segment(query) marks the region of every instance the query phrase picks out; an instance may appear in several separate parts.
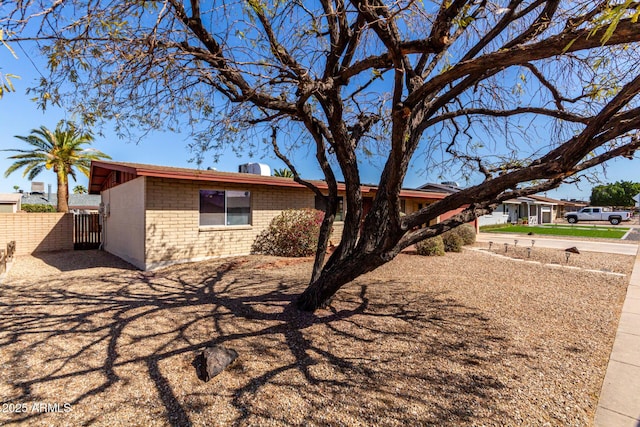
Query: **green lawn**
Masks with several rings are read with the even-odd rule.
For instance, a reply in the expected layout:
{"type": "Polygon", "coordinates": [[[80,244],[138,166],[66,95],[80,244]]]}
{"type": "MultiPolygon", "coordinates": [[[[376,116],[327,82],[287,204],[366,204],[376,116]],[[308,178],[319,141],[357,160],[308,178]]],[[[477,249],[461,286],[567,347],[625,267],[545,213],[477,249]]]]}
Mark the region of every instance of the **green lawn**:
{"type": "Polygon", "coordinates": [[[566,225],[556,226],[533,226],[509,225],[507,226],[499,226],[495,227],[489,226],[480,228],[482,232],[510,233],[525,234],[531,233],[535,234],[544,235],[570,236],[583,237],[605,238],[620,239],[630,229],[626,228],[613,228],[590,226],[570,226],[566,225]]]}

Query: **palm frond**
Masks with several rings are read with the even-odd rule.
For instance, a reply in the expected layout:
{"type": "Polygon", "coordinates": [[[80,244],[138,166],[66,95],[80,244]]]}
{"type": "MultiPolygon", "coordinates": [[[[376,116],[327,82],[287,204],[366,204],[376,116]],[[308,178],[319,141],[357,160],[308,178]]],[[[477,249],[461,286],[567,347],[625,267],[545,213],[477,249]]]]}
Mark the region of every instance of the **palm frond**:
{"type": "Polygon", "coordinates": [[[53,131],[44,126],[32,130],[28,136],[14,136],[35,148],[31,150],[23,149],[9,149],[0,151],[11,151],[18,154],[8,157],[17,161],[10,166],[5,173],[5,177],[21,168],[25,168],[24,175],[32,179],[45,169],[60,171],[76,180],[76,170],[89,177],[91,160],[112,159],[108,155],[96,149],[84,147],[93,143],[94,138],[91,132],[80,129],[72,122],[61,120],[53,131]]]}
{"type": "MultiPolygon", "coordinates": [[[[28,179],[31,180],[35,179],[37,175],[38,175],[42,172],[44,168],[43,165],[33,165],[35,166],[31,167],[29,172],[28,179]]],[[[27,172],[25,169],[25,176],[27,172]]]]}
{"type": "Polygon", "coordinates": [[[31,151],[33,152],[26,152],[23,154],[19,154],[12,156],[6,157],[9,159],[33,159],[34,161],[38,161],[47,159],[48,157],[46,153],[41,153],[35,152],[31,151]]]}
{"type": "Polygon", "coordinates": [[[20,161],[14,162],[5,172],[5,177],[7,177],[12,173],[17,170],[23,167],[32,163],[32,161],[30,160],[22,160],[20,161]]]}

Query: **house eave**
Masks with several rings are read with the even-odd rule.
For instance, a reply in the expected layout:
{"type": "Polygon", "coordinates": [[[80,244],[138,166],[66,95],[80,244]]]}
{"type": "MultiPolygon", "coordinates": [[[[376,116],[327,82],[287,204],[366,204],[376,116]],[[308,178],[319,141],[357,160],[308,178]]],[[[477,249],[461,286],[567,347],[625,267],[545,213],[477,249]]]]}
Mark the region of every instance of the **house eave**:
{"type": "MultiPolygon", "coordinates": [[[[123,172],[138,177],[142,176],[167,179],[192,180],[206,182],[214,182],[296,188],[302,189],[307,187],[289,178],[266,176],[243,173],[224,172],[159,166],[155,167],[151,165],[97,161],[92,161],[89,185],[89,194],[100,194],[105,181],[113,171],[123,172]]],[[[401,189],[400,197],[427,199],[443,199],[446,194],[410,189],[401,189]]],[[[312,180],[308,181],[321,190],[328,190],[326,181],[312,180]]],[[[361,190],[363,194],[374,193],[377,189],[373,186],[362,186],[361,190]]],[[[344,183],[338,183],[338,191],[345,191],[346,187],[344,183]]]]}

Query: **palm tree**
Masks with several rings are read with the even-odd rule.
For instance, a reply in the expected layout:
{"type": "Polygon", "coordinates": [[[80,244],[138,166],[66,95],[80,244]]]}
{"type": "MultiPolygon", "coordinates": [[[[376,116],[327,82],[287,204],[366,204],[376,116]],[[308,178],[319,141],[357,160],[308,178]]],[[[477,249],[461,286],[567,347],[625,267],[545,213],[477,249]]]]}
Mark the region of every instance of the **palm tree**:
{"type": "Polygon", "coordinates": [[[91,132],[84,132],[76,127],[75,123],[62,120],[58,124],[53,132],[44,126],[32,130],[30,136],[14,136],[36,148],[31,150],[15,149],[6,150],[20,153],[8,158],[16,160],[5,172],[5,178],[18,169],[25,167],[23,176],[27,176],[30,181],[45,169],[53,169],[57,176],[57,212],[68,212],[68,199],[69,195],[68,182],[68,174],[76,181],[76,169],[89,176],[91,160],[110,159],[109,156],[95,149],[81,147],[91,143],[94,139],[91,132]]]}
{"type": "Polygon", "coordinates": [[[282,169],[275,169],[274,172],[274,176],[278,177],[293,178],[294,176],[291,170],[284,168],[282,169]]]}
{"type": "Polygon", "coordinates": [[[73,193],[76,194],[86,194],[87,192],[87,190],[85,186],[81,185],[76,185],[73,189],[73,193]]]}

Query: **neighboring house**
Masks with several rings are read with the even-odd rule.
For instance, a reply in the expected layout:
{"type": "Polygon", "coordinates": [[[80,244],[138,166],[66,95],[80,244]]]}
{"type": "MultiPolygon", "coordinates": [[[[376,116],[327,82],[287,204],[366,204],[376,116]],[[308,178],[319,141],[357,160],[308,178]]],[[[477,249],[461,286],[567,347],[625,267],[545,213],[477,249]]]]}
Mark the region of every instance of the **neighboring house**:
{"type": "Polygon", "coordinates": [[[483,215],[478,218],[478,224],[480,227],[484,226],[504,224],[510,223],[510,215],[506,204],[500,204],[494,211],[489,214],[483,215]]]}
{"type": "Polygon", "coordinates": [[[531,202],[527,201],[527,204],[530,208],[530,213],[528,221],[531,222],[535,217],[535,222],[539,224],[549,224],[554,222],[558,214],[558,206],[560,201],[555,199],[536,195],[530,195],[525,198],[531,199],[531,202]]]}
{"type": "MultiPolygon", "coordinates": [[[[83,213],[97,213],[99,209],[100,199],[100,195],[84,194],[69,194],[69,212],[78,214],[83,213]]],[[[57,207],[57,193],[26,193],[22,195],[22,204],[49,205],[57,207]]]]}
{"type": "MultiPolygon", "coordinates": [[[[151,269],[171,264],[220,257],[248,254],[257,235],[268,226],[271,220],[283,210],[303,208],[322,208],[321,203],[310,190],[291,179],[242,173],[235,173],[116,162],[93,161],[88,191],[92,194],[100,194],[103,205],[103,248],[143,270],[151,269]]],[[[403,208],[407,214],[447,196],[442,193],[403,189],[400,194],[403,208]]],[[[376,189],[371,186],[362,186],[363,208],[366,212],[371,205],[376,189]]],[[[332,238],[338,239],[342,230],[342,212],[338,212],[332,238]]],[[[321,189],[327,189],[325,181],[313,181],[321,189]]],[[[344,195],[344,185],[339,185],[339,192],[344,195]]]]}
{"type": "Polygon", "coordinates": [[[576,211],[588,205],[588,203],[575,200],[561,200],[535,195],[508,200],[497,206],[492,214],[485,215],[478,218],[479,226],[503,224],[508,223],[527,223],[532,225],[553,223],[555,220],[563,218],[565,213],[576,211]]]}
{"type": "Polygon", "coordinates": [[[0,213],[15,213],[21,210],[21,193],[0,193],[0,213]]]}
{"type": "MultiPolygon", "coordinates": [[[[520,214],[519,206],[519,202],[514,201],[513,207],[511,204],[500,204],[492,213],[478,217],[477,222],[478,227],[490,225],[505,224],[511,222],[510,217],[514,218],[513,222],[517,222],[520,214]]],[[[439,184],[435,183],[428,183],[419,187],[419,189],[441,193],[448,195],[460,191],[461,189],[455,182],[444,182],[439,184]]]]}
{"type": "Polygon", "coordinates": [[[530,195],[525,197],[519,197],[515,199],[506,200],[495,209],[493,215],[481,217],[480,225],[490,225],[502,223],[526,223],[530,225],[545,224],[553,223],[558,211],[559,200],[536,195],[530,195]],[[495,221],[491,223],[491,218],[495,221]]]}
{"type": "MultiPolygon", "coordinates": [[[[527,223],[531,225],[553,223],[556,218],[563,218],[565,212],[576,211],[588,204],[574,200],[570,201],[564,200],[558,200],[537,195],[531,195],[529,196],[508,200],[498,205],[492,213],[478,217],[478,226],[493,225],[511,223],[527,223]]],[[[449,182],[445,182],[440,184],[428,183],[419,187],[423,190],[448,194],[452,194],[461,190],[456,183],[449,182]]]]}
{"type": "Polygon", "coordinates": [[[440,193],[451,194],[460,191],[461,189],[456,183],[448,182],[444,182],[439,184],[435,183],[427,183],[417,188],[420,190],[440,193]]]}
{"type": "Polygon", "coordinates": [[[558,207],[557,214],[556,218],[563,219],[565,214],[569,212],[575,212],[589,205],[589,203],[584,201],[580,201],[575,199],[569,200],[561,199],[558,203],[558,207]]]}

